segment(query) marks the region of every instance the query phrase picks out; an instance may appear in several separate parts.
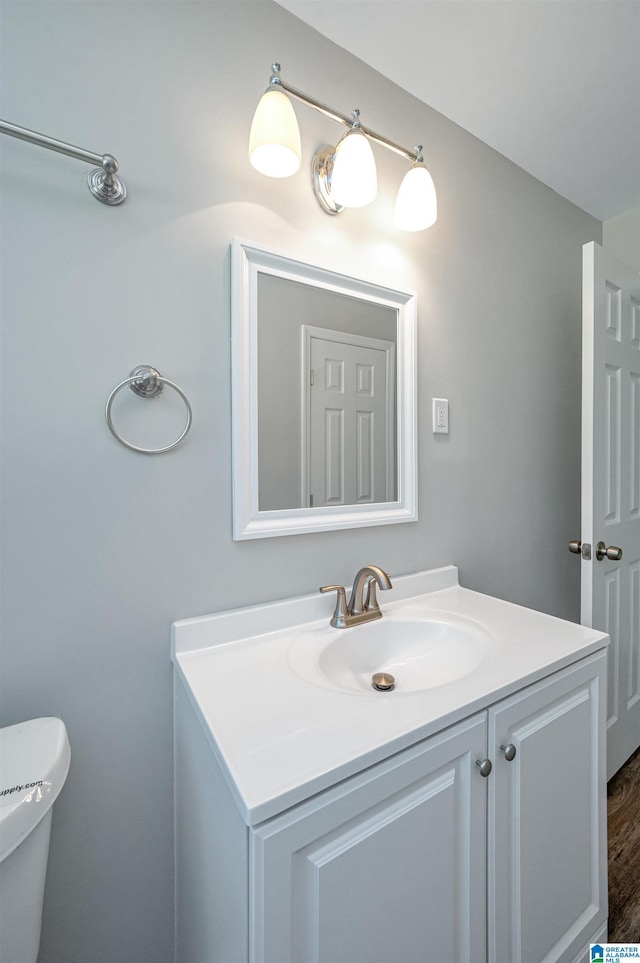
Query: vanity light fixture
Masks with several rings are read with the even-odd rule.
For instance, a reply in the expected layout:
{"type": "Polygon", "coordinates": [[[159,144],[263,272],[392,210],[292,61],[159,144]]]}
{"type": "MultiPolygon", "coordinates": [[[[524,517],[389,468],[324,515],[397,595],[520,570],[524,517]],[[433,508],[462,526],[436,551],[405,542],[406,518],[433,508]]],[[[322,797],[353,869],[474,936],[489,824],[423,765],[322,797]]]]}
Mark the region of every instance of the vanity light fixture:
{"type": "Polygon", "coordinates": [[[253,119],[250,134],[249,157],[252,166],[261,173],[267,176],[278,178],[288,177],[297,172],[301,163],[301,145],[300,134],[294,110],[289,97],[274,84],[269,86],[260,100],[253,119]]]}
{"type": "Polygon", "coordinates": [[[82,149],[50,137],[0,119],[0,132],[35,145],[66,155],[86,163],[100,165],[88,173],[88,188],[95,198],[105,204],[112,206],[119,205],[125,200],[127,193],[125,183],[116,175],[119,168],[118,161],[110,154],[102,155],[82,149]]]}
{"type": "Polygon", "coordinates": [[[437,220],[437,200],[434,183],[430,174],[424,163],[422,152],[422,145],[418,145],[416,149],[418,156],[416,160],[404,177],[397,195],[394,214],[394,224],[398,229],[406,231],[420,231],[429,227],[437,220]]]}
{"type": "Polygon", "coordinates": [[[250,133],[249,159],[254,168],[265,175],[278,178],[290,176],[300,168],[301,142],[294,110],[289,97],[293,97],[349,129],[335,146],[320,149],[312,160],[312,182],[315,195],[324,211],[332,215],[340,213],[344,208],[365,206],[375,198],[377,190],[377,177],[371,142],[376,143],[411,161],[411,167],[404,177],[397,196],[394,220],[396,227],[405,231],[419,231],[430,227],[437,219],[437,200],[432,178],[424,163],[421,144],[412,151],[363,126],[360,121],[360,111],[355,109],[350,118],[286,83],[280,76],[281,67],[276,62],[273,66],[269,84],[256,109],[250,133]]]}
{"type": "Polygon", "coordinates": [[[368,205],[375,199],[377,192],[377,175],[374,156],[368,140],[362,131],[359,119],[359,110],[355,109],[353,113],[353,124],[336,145],[333,156],[333,168],[331,176],[330,191],[335,202],[343,207],[360,207],[368,205]]]}

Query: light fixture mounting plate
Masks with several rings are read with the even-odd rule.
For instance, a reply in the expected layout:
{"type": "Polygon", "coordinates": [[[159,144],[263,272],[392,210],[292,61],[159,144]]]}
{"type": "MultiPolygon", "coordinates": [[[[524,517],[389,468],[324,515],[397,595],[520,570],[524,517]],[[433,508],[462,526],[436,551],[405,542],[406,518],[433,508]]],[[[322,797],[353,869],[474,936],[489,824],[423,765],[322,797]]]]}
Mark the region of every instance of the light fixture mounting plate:
{"type": "Polygon", "coordinates": [[[339,214],[344,210],[344,206],[339,204],[331,196],[331,176],[333,168],[335,147],[323,147],[315,154],[312,161],[312,184],[314,193],[321,207],[327,214],[334,215],[339,214]]]}

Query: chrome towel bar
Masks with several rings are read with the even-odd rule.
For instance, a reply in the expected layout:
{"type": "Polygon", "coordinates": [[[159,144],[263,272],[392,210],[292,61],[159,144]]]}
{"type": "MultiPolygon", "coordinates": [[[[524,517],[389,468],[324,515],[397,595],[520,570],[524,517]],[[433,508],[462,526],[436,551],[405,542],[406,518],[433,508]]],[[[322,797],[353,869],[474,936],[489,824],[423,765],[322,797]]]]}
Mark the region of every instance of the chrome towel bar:
{"type": "Polygon", "coordinates": [[[85,150],[0,119],[0,132],[35,145],[63,154],[87,163],[101,165],[88,174],[88,187],[93,196],[103,203],[112,206],[119,205],[126,199],[127,191],[124,182],[117,176],[118,162],[111,154],[99,154],[85,150]]]}

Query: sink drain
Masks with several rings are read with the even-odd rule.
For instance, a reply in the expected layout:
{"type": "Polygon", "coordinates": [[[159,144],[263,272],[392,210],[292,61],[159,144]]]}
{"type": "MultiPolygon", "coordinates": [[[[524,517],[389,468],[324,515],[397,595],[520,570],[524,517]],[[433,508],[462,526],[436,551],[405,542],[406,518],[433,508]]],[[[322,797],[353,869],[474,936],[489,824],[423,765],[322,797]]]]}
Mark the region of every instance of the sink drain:
{"type": "Polygon", "coordinates": [[[372,687],[379,691],[390,691],[394,689],[395,685],[395,680],[394,676],[388,673],[380,672],[382,673],[375,673],[372,677],[372,687]]]}

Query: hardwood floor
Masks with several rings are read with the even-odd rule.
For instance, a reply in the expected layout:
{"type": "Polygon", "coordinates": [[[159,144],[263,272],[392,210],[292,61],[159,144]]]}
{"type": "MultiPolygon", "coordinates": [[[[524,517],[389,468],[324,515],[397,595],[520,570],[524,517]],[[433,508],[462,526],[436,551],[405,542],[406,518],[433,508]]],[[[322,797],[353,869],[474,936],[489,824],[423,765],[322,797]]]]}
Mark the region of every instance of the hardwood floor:
{"type": "Polygon", "coordinates": [[[608,783],[608,838],[609,904],[609,943],[640,943],[640,748],[608,783]]]}

